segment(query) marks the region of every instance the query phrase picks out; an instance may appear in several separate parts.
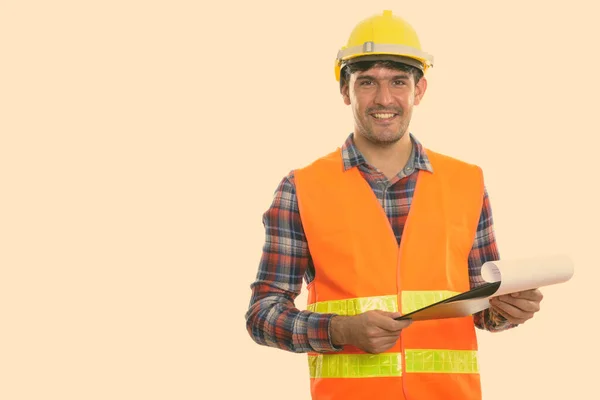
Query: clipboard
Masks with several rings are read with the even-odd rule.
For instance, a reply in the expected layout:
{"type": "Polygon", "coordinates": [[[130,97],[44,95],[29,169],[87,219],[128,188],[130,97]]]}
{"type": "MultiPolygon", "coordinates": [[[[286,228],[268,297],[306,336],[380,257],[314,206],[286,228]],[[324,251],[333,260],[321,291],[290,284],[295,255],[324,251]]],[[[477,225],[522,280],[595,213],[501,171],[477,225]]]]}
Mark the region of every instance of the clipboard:
{"type": "Polygon", "coordinates": [[[553,255],[541,257],[491,261],[484,263],[481,268],[481,274],[485,283],[473,289],[423,307],[400,316],[396,320],[410,320],[417,321],[466,317],[490,307],[489,299],[502,295],[568,282],[574,274],[574,265],[572,259],[566,255],[553,255]]]}

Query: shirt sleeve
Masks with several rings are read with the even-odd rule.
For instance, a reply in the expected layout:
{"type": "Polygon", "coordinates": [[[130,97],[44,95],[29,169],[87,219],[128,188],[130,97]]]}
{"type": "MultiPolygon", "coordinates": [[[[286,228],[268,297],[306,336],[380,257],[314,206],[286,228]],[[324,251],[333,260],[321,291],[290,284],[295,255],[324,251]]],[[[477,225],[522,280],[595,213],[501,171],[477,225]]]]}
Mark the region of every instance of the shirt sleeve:
{"type": "Polygon", "coordinates": [[[340,350],[331,344],[330,325],[333,314],[316,313],[298,309],[294,302],[301,290],[303,280],[312,262],[306,238],[303,229],[296,195],[293,170],[278,185],[271,205],[263,215],[263,224],[265,228],[265,239],[256,279],[251,285],[251,297],[249,307],[246,313],[246,326],[249,334],[256,343],[297,353],[335,351],[340,350]]]}
{"type": "MultiPolygon", "coordinates": [[[[478,287],[485,282],[480,273],[481,267],[486,261],[496,261],[500,259],[494,232],[492,211],[489,196],[486,188],[484,188],[484,194],[483,203],[474,243],[469,255],[469,264],[470,284],[471,288],[478,287]]],[[[474,322],[476,327],[480,329],[495,332],[503,331],[517,326],[518,325],[509,323],[507,319],[492,309],[489,308],[474,314],[474,322]]]]}

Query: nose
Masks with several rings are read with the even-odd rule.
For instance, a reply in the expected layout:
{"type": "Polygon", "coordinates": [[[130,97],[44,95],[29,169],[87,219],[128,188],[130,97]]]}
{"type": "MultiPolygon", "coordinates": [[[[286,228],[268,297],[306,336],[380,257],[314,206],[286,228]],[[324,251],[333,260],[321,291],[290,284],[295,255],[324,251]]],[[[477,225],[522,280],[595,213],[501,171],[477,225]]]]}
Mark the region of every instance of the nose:
{"type": "Polygon", "coordinates": [[[378,85],[377,92],[375,98],[375,102],[380,105],[384,106],[388,106],[392,103],[393,99],[390,89],[387,84],[380,84],[382,85],[378,85]]]}

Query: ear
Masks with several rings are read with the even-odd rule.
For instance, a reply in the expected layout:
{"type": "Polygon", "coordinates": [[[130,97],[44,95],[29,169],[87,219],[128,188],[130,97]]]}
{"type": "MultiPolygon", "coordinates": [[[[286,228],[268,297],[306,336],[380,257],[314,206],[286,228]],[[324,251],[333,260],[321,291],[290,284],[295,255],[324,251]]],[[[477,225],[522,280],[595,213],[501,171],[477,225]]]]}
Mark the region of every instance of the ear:
{"type": "Polygon", "coordinates": [[[415,95],[414,104],[417,105],[420,103],[426,91],[427,87],[427,81],[425,77],[422,77],[419,81],[415,87],[415,95]]]}
{"type": "Polygon", "coordinates": [[[341,93],[345,104],[348,105],[352,104],[351,103],[350,101],[349,90],[349,86],[347,80],[342,87],[341,89],[341,93]]]}

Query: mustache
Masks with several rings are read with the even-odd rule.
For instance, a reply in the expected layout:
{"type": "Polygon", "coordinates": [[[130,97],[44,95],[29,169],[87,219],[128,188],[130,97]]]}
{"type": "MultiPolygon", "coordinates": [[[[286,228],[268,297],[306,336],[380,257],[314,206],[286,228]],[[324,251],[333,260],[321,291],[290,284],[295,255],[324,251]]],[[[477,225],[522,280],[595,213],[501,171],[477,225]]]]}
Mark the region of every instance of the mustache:
{"type": "Polygon", "coordinates": [[[366,109],[365,113],[367,114],[376,113],[392,113],[396,114],[401,115],[403,114],[403,110],[400,108],[393,108],[377,107],[374,107],[366,109]]]}

